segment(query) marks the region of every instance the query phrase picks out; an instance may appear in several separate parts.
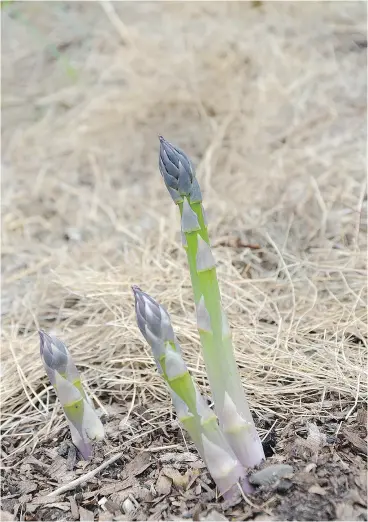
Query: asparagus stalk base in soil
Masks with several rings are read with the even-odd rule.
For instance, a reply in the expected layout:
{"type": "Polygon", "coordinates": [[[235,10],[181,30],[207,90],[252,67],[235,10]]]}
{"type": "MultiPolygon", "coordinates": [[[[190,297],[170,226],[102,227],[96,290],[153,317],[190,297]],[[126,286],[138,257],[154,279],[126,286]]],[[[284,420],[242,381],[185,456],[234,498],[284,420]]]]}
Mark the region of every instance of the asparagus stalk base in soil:
{"type": "Polygon", "coordinates": [[[263,448],[248,405],[234,356],[230,331],[222,305],[215,264],[210,246],[201,193],[191,162],[184,152],[160,137],[160,170],[170,194],[180,211],[183,246],[186,250],[197,312],[197,325],[203,350],[203,355],[218,418],[222,429],[234,452],[243,466],[251,468],[259,464],[264,458],[263,448]]]}
{"type": "Polygon", "coordinates": [[[190,435],[215,482],[221,494],[227,500],[231,500],[238,492],[238,483],[246,493],[250,493],[252,489],[246,477],[244,468],[235,454],[219,426],[216,416],[206,403],[195,384],[182,357],[180,346],[173,331],[169,316],[165,309],[149,296],[134,285],[135,306],[138,325],[143,335],[151,347],[159,371],[168,386],[179,420],[190,435]]]}

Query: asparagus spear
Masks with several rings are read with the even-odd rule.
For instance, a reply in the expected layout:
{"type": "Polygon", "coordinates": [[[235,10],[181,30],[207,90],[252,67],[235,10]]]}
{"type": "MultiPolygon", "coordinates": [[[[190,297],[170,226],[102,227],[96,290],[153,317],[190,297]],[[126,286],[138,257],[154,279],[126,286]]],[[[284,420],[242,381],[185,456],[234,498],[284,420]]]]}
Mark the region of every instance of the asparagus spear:
{"type": "Polygon", "coordinates": [[[159,167],[167,188],[174,202],[178,205],[181,217],[182,242],[187,254],[197,313],[197,324],[202,346],[204,359],[213,396],[217,415],[222,429],[234,452],[243,466],[251,468],[259,464],[264,458],[263,448],[251,414],[241,381],[234,355],[230,329],[222,305],[214,258],[211,250],[203,206],[201,192],[192,163],[183,151],[160,137],[159,167]]]}
{"type": "Polygon", "coordinates": [[[194,383],[181,354],[181,349],[173,330],[169,315],[166,310],[151,297],[135,285],[133,288],[137,321],[139,329],[151,347],[158,370],[164,379],[170,392],[179,420],[190,435],[219,489],[224,498],[230,498],[237,492],[237,483],[243,480],[243,487],[245,491],[249,492],[251,488],[246,479],[244,469],[223,434],[218,424],[216,415],[208,406],[194,383]]]}
{"type": "Polygon", "coordinates": [[[91,442],[95,440],[102,440],[104,437],[104,428],[90,400],[83,389],[79,373],[66,346],[60,340],[40,330],[40,353],[43,364],[50,381],[54,388],[61,403],[69,425],[73,442],[78,449],[85,460],[89,460],[92,455],[92,446],[91,442]]]}

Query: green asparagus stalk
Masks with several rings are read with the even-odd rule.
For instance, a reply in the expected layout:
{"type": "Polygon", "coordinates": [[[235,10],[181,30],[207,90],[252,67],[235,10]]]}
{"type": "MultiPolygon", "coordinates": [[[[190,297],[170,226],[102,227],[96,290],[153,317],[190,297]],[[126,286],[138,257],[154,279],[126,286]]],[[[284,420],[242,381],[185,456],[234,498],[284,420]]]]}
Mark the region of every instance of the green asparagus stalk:
{"type": "Polygon", "coordinates": [[[160,146],[159,167],[167,188],[173,200],[180,207],[182,242],[187,254],[197,314],[197,327],[199,332],[205,363],[220,426],[233,450],[243,466],[251,468],[259,464],[264,458],[263,448],[252,417],[244,392],[234,355],[230,330],[222,304],[214,257],[211,251],[201,192],[192,163],[183,151],[160,137],[160,146]]]}
{"type": "Polygon", "coordinates": [[[40,353],[43,364],[50,381],[54,388],[61,403],[69,425],[73,442],[78,449],[85,460],[89,460],[92,455],[92,442],[96,440],[102,440],[104,437],[104,428],[93,406],[92,402],[86,394],[82,385],[79,373],[66,346],[60,340],[40,330],[40,353]]]}
{"type": "Polygon", "coordinates": [[[219,489],[224,498],[229,499],[237,492],[237,484],[242,482],[242,486],[246,492],[250,492],[250,487],[246,479],[244,469],[220,429],[216,416],[206,403],[195,384],[182,357],[181,349],[172,328],[170,318],[166,310],[146,293],[142,292],[139,287],[133,286],[137,321],[139,329],[151,347],[158,370],[164,379],[170,392],[179,420],[190,435],[219,489]]]}

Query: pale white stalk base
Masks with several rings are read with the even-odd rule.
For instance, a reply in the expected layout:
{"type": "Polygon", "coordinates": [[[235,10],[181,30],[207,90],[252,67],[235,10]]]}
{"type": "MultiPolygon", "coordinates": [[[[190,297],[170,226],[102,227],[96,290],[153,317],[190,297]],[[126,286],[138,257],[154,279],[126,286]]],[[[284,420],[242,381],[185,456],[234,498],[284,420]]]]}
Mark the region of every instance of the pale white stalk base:
{"type": "Polygon", "coordinates": [[[228,432],[224,431],[225,436],[231,447],[243,466],[247,468],[253,468],[258,465],[265,458],[264,455],[263,447],[255,427],[253,424],[248,424],[238,430],[233,432],[228,432]]]}
{"type": "Polygon", "coordinates": [[[222,494],[224,501],[231,505],[238,500],[240,493],[243,497],[246,495],[250,495],[254,494],[255,490],[253,486],[251,485],[247,476],[242,477],[244,478],[240,478],[238,482],[232,486],[229,490],[222,494]]]}
{"type": "Polygon", "coordinates": [[[92,456],[92,445],[89,441],[85,440],[83,440],[80,434],[73,424],[71,423],[69,419],[67,419],[69,426],[73,443],[77,448],[85,460],[89,460],[92,456]]]}

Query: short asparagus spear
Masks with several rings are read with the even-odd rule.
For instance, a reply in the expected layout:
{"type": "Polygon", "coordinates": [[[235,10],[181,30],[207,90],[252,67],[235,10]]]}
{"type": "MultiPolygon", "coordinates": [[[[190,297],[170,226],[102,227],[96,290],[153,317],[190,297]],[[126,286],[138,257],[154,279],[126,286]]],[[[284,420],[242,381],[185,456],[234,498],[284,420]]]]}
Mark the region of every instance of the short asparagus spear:
{"type": "Polygon", "coordinates": [[[171,395],[179,420],[188,432],[206,464],[222,495],[226,498],[230,498],[237,491],[237,484],[240,480],[244,489],[249,492],[243,467],[229,445],[220,428],[215,414],[208,406],[194,383],[186,365],[182,358],[180,346],[172,328],[170,318],[166,310],[151,297],[134,285],[135,303],[137,322],[142,334],[150,345],[159,371],[165,380],[171,395]]]}
{"type": "Polygon", "coordinates": [[[222,429],[229,443],[243,466],[251,468],[259,464],[264,458],[264,452],[247,402],[234,356],[230,330],[222,304],[216,271],[215,261],[210,247],[206,221],[202,201],[202,196],[192,163],[183,151],[160,137],[159,167],[167,188],[173,200],[179,207],[181,218],[181,229],[183,246],[186,250],[197,313],[197,324],[202,346],[204,359],[215,404],[215,409],[222,429]]]}
{"type": "Polygon", "coordinates": [[[92,455],[92,441],[104,439],[104,428],[91,402],[84,391],[78,371],[67,348],[60,340],[40,330],[40,353],[43,364],[50,381],[54,388],[61,403],[69,425],[73,442],[80,452],[84,459],[89,460],[92,455]]]}

